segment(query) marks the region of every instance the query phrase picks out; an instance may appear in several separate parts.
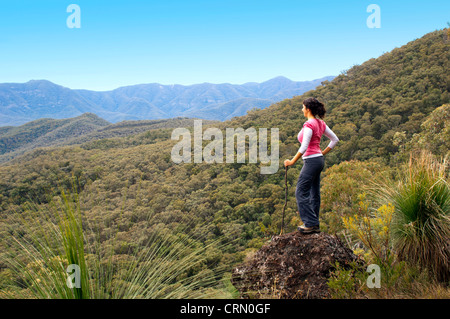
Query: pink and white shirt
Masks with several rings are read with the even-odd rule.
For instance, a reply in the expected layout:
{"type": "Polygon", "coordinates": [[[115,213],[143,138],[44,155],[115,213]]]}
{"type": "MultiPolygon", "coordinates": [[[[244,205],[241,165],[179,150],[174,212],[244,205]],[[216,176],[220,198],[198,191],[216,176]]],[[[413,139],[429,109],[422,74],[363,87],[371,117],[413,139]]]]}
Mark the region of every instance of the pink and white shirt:
{"type": "Polygon", "coordinates": [[[323,156],[322,152],[320,148],[320,143],[322,135],[326,136],[331,140],[328,146],[331,150],[336,145],[339,140],[335,134],[326,124],[323,120],[317,119],[311,119],[304,123],[302,129],[298,135],[298,139],[301,144],[299,151],[302,155],[302,159],[311,158],[321,156],[323,156]]]}

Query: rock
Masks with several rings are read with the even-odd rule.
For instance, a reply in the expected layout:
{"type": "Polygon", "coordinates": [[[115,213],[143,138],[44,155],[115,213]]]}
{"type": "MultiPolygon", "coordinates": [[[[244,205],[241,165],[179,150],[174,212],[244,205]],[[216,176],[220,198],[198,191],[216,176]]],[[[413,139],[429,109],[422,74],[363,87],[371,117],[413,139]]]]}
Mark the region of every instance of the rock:
{"type": "Polygon", "coordinates": [[[286,298],[290,299],[299,298],[326,298],[330,297],[328,290],[327,281],[336,261],[345,266],[352,262],[359,262],[357,256],[336,237],[324,233],[304,235],[299,232],[294,232],[273,237],[269,243],[265,245],[248,261],[234,268],[232,272],[232,283],[239,291],[242,298],[286,298]]]}

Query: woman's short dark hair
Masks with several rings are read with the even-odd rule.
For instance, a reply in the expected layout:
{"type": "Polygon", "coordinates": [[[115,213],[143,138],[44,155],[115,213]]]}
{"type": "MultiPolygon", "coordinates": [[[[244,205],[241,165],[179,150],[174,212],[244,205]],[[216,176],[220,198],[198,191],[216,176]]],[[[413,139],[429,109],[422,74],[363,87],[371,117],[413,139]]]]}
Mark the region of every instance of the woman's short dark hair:
{"type": "Polygon", "coordinates": [[[303,103],[307,109],[308,108],[310,110],[313,116],[318,116],[322,119],[324,118],[326,111],[323,103],[322,103],[315,98],[311,97],[304,100],[303,103]]]}

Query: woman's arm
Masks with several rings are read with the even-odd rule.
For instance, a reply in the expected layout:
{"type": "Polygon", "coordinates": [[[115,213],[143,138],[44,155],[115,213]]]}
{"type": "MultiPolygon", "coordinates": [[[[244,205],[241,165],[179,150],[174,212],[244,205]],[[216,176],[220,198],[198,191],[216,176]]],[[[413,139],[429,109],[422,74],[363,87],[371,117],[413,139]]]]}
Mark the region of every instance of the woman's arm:
{"type": "Polygon", "coordinates": [[[323,151],[322,152],[323,155],[325,155],[333,149],[334,147],[339,141],[338,137],[335,134],[327,125],[326,128],[324,132],[324,135],[328,137],[330,140],[330,142],[326,149],[323,151]]]}
{"type": "Polygon", "coordinates": [[[323,151],[322,152],[323,155],[325,155],[332,150],[330,147],[325,147],[327,148],[323,151]]]}
{"type": "Polygon", "coordinates": [[[304,127],[303,130],[304,132],[302,142],[298,152],[302,153],[302,154],[306,153],[307,149],[312,138],[313,133],[312,129],[308,127],[304,127]]]}
{"type": "Polygon", "coordinates": [[[304,132],[301,146],[299,150],[295,156],[292,160],[285,160],[284,165],[286,166],[285,167],[294,165],[298,160],[306,151],[308,147],[312,137],[312,129],[308,128],[309,127],[304,127],[303,130],[304,132]]]}
{"type": "Polygon", "coordinates": [[[298,152],[292,160],[285,160],[284,162],[284,166],[286,167],[294,165],[303,154],[299,152],[298,152]]]}

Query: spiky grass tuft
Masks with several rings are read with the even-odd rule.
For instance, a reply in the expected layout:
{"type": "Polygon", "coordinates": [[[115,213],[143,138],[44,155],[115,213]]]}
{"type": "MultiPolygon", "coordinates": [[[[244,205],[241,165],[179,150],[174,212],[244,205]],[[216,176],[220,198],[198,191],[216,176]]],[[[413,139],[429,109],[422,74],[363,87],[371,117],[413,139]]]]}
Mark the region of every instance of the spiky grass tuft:
{"type": "Polygon", "coordinates": [[[440,281],[449,282],[450,270],[450,194],[448,167],[448,158],[440,159],[435,158],[430,152],[421,151],[421,153],[410,157],[409,163],[399,173],[397,181],[392,180],[383,182],[372,189],[372,193],[383,203],[393,203],[395,211],[391,228],[395,251],[402,260],[406,260],[419,265],[430,270],[433,276],[440,281]]]}

